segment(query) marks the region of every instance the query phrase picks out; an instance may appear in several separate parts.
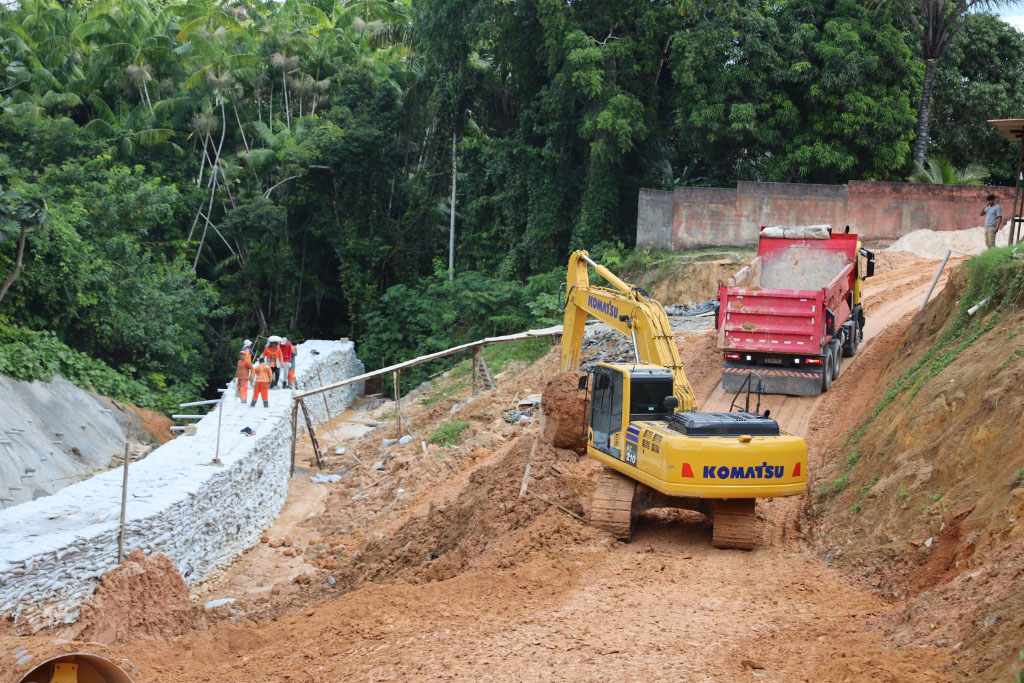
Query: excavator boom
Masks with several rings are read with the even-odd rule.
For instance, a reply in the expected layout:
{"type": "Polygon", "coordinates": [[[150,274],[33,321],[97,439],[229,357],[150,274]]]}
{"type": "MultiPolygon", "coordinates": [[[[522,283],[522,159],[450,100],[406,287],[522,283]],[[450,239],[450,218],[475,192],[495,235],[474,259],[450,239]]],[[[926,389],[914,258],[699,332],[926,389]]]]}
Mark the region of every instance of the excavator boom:
{"type": "Polygon", "coordinates": [[[697,410],[695,394],[686,377],[668,318],[661,304],[649,298],[641,288],[626,283],[606,268],[591,260],[587,251],[579,250],[571,254],[567,272],[567,284],[563,326],[561,365],[563,371],[578,368],[587,315],[591,315],[632,339],[637,361],[660,365],[672,371],[674,378],[674,395],[679,399],[681,411],[697,410]],[[613,288],[591,285],[588,266],[592,266],[613,288]]]}

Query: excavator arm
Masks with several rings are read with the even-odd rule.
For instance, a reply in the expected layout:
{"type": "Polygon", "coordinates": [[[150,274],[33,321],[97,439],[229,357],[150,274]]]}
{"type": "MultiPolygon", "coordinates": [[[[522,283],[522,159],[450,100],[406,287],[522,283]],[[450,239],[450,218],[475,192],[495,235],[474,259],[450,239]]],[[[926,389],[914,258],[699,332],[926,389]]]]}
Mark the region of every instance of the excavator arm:
{"type": "Polygon", "coordinates": [[[588,315],[595,317],[633,340],[637,361],[663,366],[671,370],[674,376],[674,394],[679,400],[679,410],[690,411],[697,409],[696,398],[683,369],[673,333],[664,309],[659,302],[649,299],[643,289],[625,283],[605,267],[591,260],[587,251],[577,250],[570,256],[567,273],[567,284],[562,337],[561,370],[565,371],[578,369],[586,319],[588,315]],[[588,266],[592,266],[612,287],[590,285],[588,266]]]}

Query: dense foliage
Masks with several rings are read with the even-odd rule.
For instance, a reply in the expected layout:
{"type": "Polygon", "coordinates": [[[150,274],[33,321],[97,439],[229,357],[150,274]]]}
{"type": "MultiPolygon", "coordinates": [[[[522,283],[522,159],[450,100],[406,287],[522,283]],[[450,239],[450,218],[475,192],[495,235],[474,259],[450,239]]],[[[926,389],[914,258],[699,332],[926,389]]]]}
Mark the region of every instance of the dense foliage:
{"type": "MultiPolygon", "coordinates": [[[[842,183],[852,178],[897,180],[908,176],[922,73],[919,42],[900,14],[851,0],[629,2],[534,0],[285,0],[104,0],[76,3],[27,0],[0,11],[0,281],[16,275],[0,307],[10,329],[51,331],[61,343],[104,362],[150,390],[196,394],[225,372],[240,339],[257,335],[354,336],[368,365],[376,366],[475,337],[557,320],[559,284],[569,248],[604,252],[633,239],[638,188],[750,180],[842,183]],[[455,280],[447,272],[453,141],[457,169],[455,280]],[[23,234],[24,269],[14,268],[23,234]]],[[[1002,182],[1013,175],[1013,156],[983,119],[1021,112],[1022,35],[994,18],[973,14],[939,63],[931,151],[962,165],[981,162],[1002,182]]]]}

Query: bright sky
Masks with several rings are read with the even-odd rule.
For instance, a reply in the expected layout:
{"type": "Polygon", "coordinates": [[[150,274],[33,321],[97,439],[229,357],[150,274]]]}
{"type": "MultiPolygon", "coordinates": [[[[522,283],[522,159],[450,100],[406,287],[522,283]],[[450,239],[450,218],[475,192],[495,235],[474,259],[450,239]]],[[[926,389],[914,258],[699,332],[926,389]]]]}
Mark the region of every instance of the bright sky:
{"type": "Polygon", "coordinates": [[[1002,8],[998,12],[999,16],[1022,32],[1024,32],[1024,1],[1019,1],[1002,8]]]}

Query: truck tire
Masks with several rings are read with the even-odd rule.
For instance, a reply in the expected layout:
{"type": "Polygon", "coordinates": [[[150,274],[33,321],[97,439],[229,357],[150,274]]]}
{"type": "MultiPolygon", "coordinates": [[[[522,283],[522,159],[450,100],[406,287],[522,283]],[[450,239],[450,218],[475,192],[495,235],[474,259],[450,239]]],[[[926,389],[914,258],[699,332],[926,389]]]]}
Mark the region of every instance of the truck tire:
{"type": "Polygon", "coordinates": [[[860,342],[862,338],[862,330],[859,322],[855,318],[851,331],[852,333],[847,343],[842,346],[842,355],[847,358],[855,356],[858,350],[860,342]]]}
{"type": "Polygon", "coordinates": [[[822,393],[827,392],[831,387],[833,380],[833,368],[834,362],[833,355],[829,347],[823,355],[822,393]]]}
{"type": "Polygon", "coordinates": [[[837,380],[841,371],[842,357],[841,345],[838,340],[831,341],[833,361],[833,381],[837,380]]]}

